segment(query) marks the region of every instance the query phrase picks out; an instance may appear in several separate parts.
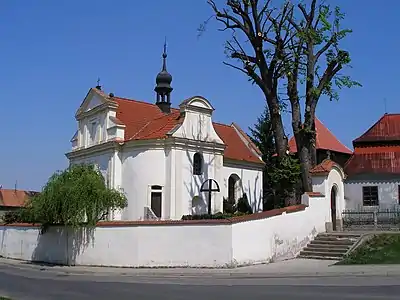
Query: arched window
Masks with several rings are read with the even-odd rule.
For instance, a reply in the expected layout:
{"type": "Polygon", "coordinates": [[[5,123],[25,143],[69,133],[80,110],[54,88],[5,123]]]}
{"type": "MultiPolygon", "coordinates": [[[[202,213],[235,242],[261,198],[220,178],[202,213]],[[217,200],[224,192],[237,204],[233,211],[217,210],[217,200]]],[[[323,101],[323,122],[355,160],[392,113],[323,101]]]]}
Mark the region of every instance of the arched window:
{"type": "Polygon", "coordinates": [[[240,196],[240,179],[238,175],[236,174],[231,174],[228,179],[228,201],[233,204],[236,203],[236,202],[240,196]]]}
{"type": "Polygon", "coordinates": [[[193,174],[196,175],[202,175],[203,169],[203,158],[201,154],[199,153],[195,153],[193,157],[193,174]]]}

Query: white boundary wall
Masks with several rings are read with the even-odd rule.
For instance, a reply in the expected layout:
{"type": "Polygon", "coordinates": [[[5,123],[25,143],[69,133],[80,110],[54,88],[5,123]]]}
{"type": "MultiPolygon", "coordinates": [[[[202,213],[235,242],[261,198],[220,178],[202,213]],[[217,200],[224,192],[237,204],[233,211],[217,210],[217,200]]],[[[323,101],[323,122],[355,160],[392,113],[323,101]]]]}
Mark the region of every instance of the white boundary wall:
{"type": "Polygon", "coordinates": [[[303,195],[303,202],[310,205],[303,210],[255,220],[235,223],[227,221],[208,221],[188,223],[181,222],[166,224],[148,224],[124,225],[116,221],[115,225],[100,226],[90,232],[86,231],[52,227],[44,234],[40,234],[40,228],[27,225],[0,226],[0,255],[7,258],[62,264],[77,265],[135,267],[231,267],[287,259],[295,257],[303,247],[319,233],[325,231],[325,222],[329,222],[329,202],[324,196],[314,197],[303,195]]]}

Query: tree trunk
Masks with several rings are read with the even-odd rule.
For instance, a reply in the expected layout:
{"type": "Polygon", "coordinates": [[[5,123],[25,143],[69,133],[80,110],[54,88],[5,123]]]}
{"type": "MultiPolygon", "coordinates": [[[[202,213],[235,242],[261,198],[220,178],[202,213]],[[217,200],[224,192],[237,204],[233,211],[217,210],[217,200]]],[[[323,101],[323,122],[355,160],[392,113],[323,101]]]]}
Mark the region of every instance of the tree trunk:
{"type": "Polygon", "coordinates": [[[275,142],[276,152],[277,153],[279,157],[283,157],[287,155],[286,150],[287,152],[287,143],[288,143],[286,135],[284,131],[284,129],[283,122],[281,117],[279,105],[277,104],[276,106],[271,109],[270,110],[272,127],[273,129],[275,142]]]}
{"type": "Polygon", "coordinates": [[[304,137],[304,131],[298,129],[295,133],[295,137],[297,148],[297,152],[300,163],[301,181],[302,179],[303,192],[312,192],[312,183],[310,171],[312,167],[312,157],[311,153],[309,149],[312,148],[312,145],[307,138],[304,137]]]}
{"type": "Polygon", "coordinates": [[[312,167],[311,156],[308,148],[304,144],[298,151],[299,158],[300,162],[300,169],[301,173],[302,185],[305,193],[306,192],[312,192],[312,181],[310,171],[312,167]]]}

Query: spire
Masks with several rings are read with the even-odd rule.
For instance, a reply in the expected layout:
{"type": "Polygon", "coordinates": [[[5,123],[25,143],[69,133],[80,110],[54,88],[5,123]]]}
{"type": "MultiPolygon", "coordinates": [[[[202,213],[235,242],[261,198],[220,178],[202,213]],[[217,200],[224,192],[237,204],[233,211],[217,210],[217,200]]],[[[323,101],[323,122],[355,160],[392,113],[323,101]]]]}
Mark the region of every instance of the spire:
{"type": "Polygon", "coordinates": [[[165,38],[164,47],[163,56],[162,54],[163,60],[163,66],[162,71],[168,72],[167,71],[166,63],[167,53],[167,45],[166,36],[165,38]]]}
{"type": "Polygon", "coordinates": [[[170,95],[173,89],[171,86],[172,78],[171,74],[168,73],[166,64],[167,54],[167,43],[165,38],[163,53],[162,56],[163,60],[163,64],[161,72],[159,72],[156,78],[156,85],[155,89],[156,95],[156,103],[159,107],[164,113],[169,113],[171,104],[170,101],[170,95]]]}

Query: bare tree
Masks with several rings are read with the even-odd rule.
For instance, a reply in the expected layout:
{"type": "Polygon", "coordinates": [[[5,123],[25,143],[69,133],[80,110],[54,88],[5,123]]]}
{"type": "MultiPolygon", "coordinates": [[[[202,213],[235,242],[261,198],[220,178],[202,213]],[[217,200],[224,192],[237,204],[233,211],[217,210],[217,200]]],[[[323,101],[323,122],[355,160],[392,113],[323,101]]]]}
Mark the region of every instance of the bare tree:
{"type": "Polygon", "coordinates": [[[312,191],[311,178],[309,172],[312,166],[316,164],[315,135],[315,111],[321,95],[326,95],[333,99],[338,99],[337,88],[357,86],[358,83],[339,73],[345,65],[350,64],[350,56],[348,52],[339,48],[339,43],[351,30],[340,28],[340,22],[344,16],[338,7],[332,8],[323,2],[315,0],[303,1],[285,1],[281,8],[272,7],[272,0],[226,0],[226,4],[220,9],[213,0],[206,1],[213,10],[215,18],[223,25],[222,31],[231,30],[232,34],[230,39],[226,43],[226,50],[229,57],[237,63],[223,63],[246,74],[263,92],[269,109],[274,135],[277,154],[283,158],[288,154],[287,147],[287,138],[285,134],[281,114],[282,108],[290,107],[293,131],[297,146],[301,166],[302,182],[304,191],[312,191]],[[279,90],[284,87],[286,97],[281,97],[279,90]],[[301,107],[304,103],[304,118],[302,118],[301,107]],[[300,94],[298,89],[304,89],[304,93],[300,94]],[[325,62],[321,62],[323,56],[327,58],[325,62]]]}

